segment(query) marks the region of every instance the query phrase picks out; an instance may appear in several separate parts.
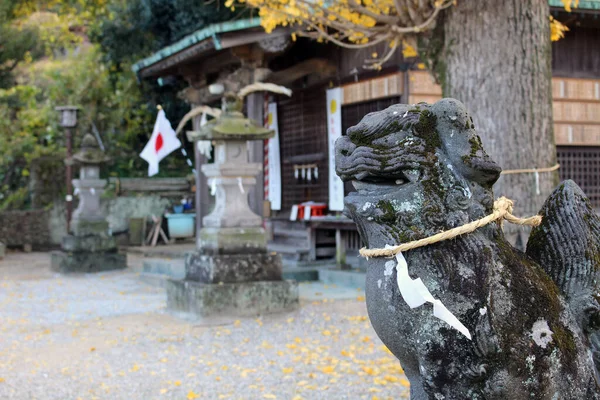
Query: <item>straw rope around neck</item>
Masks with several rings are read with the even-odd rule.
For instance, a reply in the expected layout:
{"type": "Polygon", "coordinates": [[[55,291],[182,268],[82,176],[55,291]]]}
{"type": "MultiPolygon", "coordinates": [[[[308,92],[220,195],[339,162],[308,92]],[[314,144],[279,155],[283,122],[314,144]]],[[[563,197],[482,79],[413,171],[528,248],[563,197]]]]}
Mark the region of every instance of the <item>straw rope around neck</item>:
{"type": "Polygon", "coordinates": [[[380,257],[384,256],[391,257],[401,252],[421,247],[449,239],[452,239],[463,234],[470,233],[481,227],[489,224],[495,221],[501,221],[505,220],[511,223],[520,225],[537,226],[541,223],[542,217],[538,215],[532,216],[528,218],[518,218],[512,214],[513,208],[513,201],[505,197],[501,197],[494,202],[493,211],[490,215],[455,228],[434,235],[429,237],[395,246],[385,248],[369,249],[363,248],[359,250],[360,255],[367,258],[372,257],[380,257]]]}

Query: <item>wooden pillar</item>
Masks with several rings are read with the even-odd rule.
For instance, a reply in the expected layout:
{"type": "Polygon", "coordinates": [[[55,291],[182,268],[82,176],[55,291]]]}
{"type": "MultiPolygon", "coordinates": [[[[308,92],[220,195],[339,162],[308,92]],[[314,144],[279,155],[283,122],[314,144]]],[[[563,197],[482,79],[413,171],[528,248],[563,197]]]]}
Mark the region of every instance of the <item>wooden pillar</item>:
{"type": "MultiPolygon", "coordinates": [[[[263,216],[264,214],[263,206],[264,196],[264,176],[262,170],[256,178],[257,182],[255,186],[249,190],[249,204],[251,209],[258,215],[263,216]]],[[[263,123],[263,94],[260,92],[248,95],[246,99],[247,109],[247,117],[257,121],[262,127],[263,123]]],[[[259,163],[263,166],[264,149],[264,145],[262,141],[252,141],[248,143],[249,159],[250,163],[259,163]]]]}

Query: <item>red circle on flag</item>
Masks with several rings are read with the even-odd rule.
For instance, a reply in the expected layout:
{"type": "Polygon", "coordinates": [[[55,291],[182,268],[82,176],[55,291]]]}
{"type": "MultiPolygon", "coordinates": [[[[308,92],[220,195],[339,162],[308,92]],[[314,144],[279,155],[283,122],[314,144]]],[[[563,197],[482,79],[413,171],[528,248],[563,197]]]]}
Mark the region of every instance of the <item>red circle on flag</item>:
{"type": "Polygon", "coordinates": [[[162,148],[164,143],[163,138],[161,133],[158,133],[157,137],[155,141],[155,152],[157,152],[158,153],[161,148],[162,148]]]}

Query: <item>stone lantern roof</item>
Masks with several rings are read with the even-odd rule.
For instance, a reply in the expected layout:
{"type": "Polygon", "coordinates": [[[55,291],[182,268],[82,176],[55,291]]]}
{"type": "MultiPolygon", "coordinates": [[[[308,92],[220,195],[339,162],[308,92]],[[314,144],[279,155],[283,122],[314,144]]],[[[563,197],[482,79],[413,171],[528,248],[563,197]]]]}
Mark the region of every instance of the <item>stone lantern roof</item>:
{"type": "Polygon", "coordinates": [[[75,164],[88,165],[96,165],[104,163],[110,160],[110,157],[106,156],[104,152],[100,148],[98,143],[95,137],[88,133],[83,138],[80,150],[76,153],[69,159],[67,159],[67,163],[75,164]]]}
{"type": "Polygon", "coordinates": [[[262,140],[274,137],[274,131],[265,128],[261,126],[255,121],[245,117],[242,112],[243,104],[243,99],[232,93],[223,96],[223,111],[220,117],[212,120],[202,127],[197,131],[188,131],[187,136],[190,141],[205,140],[242,140],[246,141],[253,140],[262,140]]]}

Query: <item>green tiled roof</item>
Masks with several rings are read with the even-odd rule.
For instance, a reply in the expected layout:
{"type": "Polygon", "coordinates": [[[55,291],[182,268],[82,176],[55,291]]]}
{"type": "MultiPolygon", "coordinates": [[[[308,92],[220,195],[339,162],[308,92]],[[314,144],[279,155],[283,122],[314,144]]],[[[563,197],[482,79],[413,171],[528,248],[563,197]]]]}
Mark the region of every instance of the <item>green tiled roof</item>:
{"type": "MultiPolygon", "coordinates": [[[[573,12],[574,12],[579,9],[588,10],[600,10],[600,0],[581,0],[576,8],[572,7],[573,12]]],[[[560,0],[549,0],[549,5],[552,7],[559,7],[564,8],[564,3],[560,0]]]]}
{"type": "Polygon", "coordinates": [[[204,40],[212,37],[215,50],[220,50],[220,42],[217,36],[220,33],[236,31],[260,26],[260,18],[253,18],[214,24],[210,25],[187,36],[169,46],[165,47],[148,57],[136,63],[132,66],[132,70],[136,73],[143,69],[204,40]]]}

